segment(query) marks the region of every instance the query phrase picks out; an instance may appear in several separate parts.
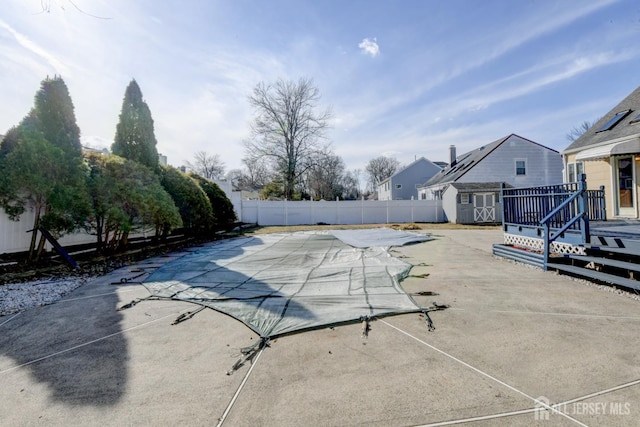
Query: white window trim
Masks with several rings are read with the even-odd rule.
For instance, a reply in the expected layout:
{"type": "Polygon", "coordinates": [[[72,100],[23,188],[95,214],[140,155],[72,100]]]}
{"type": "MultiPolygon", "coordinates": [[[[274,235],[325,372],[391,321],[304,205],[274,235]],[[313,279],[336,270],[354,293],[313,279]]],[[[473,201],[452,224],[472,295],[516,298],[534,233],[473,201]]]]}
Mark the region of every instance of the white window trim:
{"type": "Polygon", "coordinates": [[[580,161],[573,161],[575,162],[571,162],[567,163],[566,174],[566,182],[575,182],[578,180],[578,176],[582,173],[584,173],[584,162],[580,161]],[[571,170],[573,167],[573,174],[574,176],[572,181],[571,177],[571,170]]]}
{"type": "Polygon", "coordinates": [[[514,159],[514,168],[515,176],[527,176],[527,170],[528,166],[527,163],[527,159],[521,158],[518,158],[514,159]],[[518,174],[518,168],[517,166],[518,162],[524,162],[524,166],[525,172],[524,174],[518,174]]]}

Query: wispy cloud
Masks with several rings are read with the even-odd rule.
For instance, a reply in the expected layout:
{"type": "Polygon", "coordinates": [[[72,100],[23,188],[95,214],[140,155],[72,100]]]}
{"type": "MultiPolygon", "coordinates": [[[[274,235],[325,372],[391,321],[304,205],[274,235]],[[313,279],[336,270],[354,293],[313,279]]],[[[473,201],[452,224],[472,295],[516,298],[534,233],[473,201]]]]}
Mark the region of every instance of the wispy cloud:
{"type": "Polygon", "coordinates": [[[531,41],[558,30],[573,23],[577,20],[597,11],[617,1],[618,0],[604,0],[599,2],[586,2],[578,7],[570,6],[565,10],[560,10],[550,14],[548,8],[544,9],[545,13],[541,13],[529,16],[523,21],[518,21],[500,31],[496,31],[490,43],[482,42],[486,45],[491,46],[490,50],[476,48],[479,46],[470,45],[471,49],[476,51],[471,57],[466,59],[465,63],[453,72],[449,77],[455,77],[484,65],[499,58],[531,41]]]}
{"type": "MultiPolygon", "coordinates": [[[[444,87],[452,81],[500,59],[537,39],[566,27],[578,20],[610,5],[618,0],[604,0],[586,3],[579,7],[569,6],[564,9],[550,13],[548,8],[543,8],[543,12],[533,14],[504,27],[494,28],[484,39],[466,43],[460,43],[456,41],[454,45],[443,45],[444,50],[436,54],[441,64],[449,64],[445,68],[434,66],[435,75],[421,82],[417,82],[405,91],[395,93],[376,109],[376,115],[386,115],[392,110],[416,101],[435,88],[444,87]],[[462,50],[454,48],[456,46],[465,46],[462,50]]],[[[480,109],[487,107],[487,103],[476,103],[473,107],[480,109]]],[[[578,72],[579,67],[572,67],[573,71],[566,71],[565,76],[578,72]]],[[[534,86],[528,82],[529,91],[533,90],[534,86]]],[[[364,39],[359,46],[362,50],[362,44],[369,39],[364,39]]]]}
{"type": "Polygon", "coordinates": [[[357,45],[365,55],[368,55],[374,58],[378,56],[380,52],[379,46],[375,37],[371,39],[369,38],[365,38],[357,45]]]}
{"type": "Polygon", "coordinates": [[[68,75],[69,71],[67,67],[54,56],[36,43],[7,24],[4,21],[0,20],[0,27],[12,35],[20,46],[29,52],[39,57],[48,63],[53,68],[56,73],[61,74],[68,75]]]}
{"type": "Polygon", "coordinates": [[[529,95],[550,86],[575,77],[598,68],[608,66],[636,58],[640,55],[640,51],[630,49],[619,52],[605,51],[565,58],[560,62],[554,61],[543,66],[537,66],[525,71],[487,84],[473,90],[456,95],[455,99],[448,99],[443,103],[441,111],[448,106],[447,111],[449,115],[453,116],[467,112],[479,111],[488,108],[497,103],[508,101],[529,95]]]}

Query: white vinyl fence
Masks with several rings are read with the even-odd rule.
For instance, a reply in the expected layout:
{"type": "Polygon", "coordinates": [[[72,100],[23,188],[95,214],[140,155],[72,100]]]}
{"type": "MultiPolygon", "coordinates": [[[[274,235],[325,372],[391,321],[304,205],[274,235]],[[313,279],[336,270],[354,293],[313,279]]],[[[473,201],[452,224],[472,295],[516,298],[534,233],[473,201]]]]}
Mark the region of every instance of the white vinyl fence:
{"type": "MultiPolygon", "coordinates": [[[[362,224],[380,224],[418,222],[433,223],[444,222],[444,215],[441,200],[435,200],[353,201],[278,201],[238,200],[234,197],[232,199],[239,221],[246,223],[255,223],[261,225],[304,225],[321,223],[335,225],[362,224]]],[[[0,254],[28,251],[31,235],[28,231],[33,227],[34,214],[28,210],[21,216],[20,221],[13,221],[8,218],[4,211],[0,208],[0,254]]],[[[64,236],[59,241],[62,246],[92,243],[96,242],[96,236],[81,232],[64,236]]],[[[144,236],[143,232],[131,237],[144,236]]],[[[52,249],[47,242],[47,250],[52,249]]]]}
{"type": "MultiPolygon", "coordinates": [[[[9,219],[4,210],[0,208],[0,254],[28,251],[32,234],[30,231],[33,227],[34,217],[34,213],[29,210],[22,214],[19,221],[13,221],[9,219]]],[[[96,243],[97,237],[83,231],[66,235],[57,240],[62,247],[73,245],[96,243]]],[[[132,234],[131,237],[141,237],[145,236],[145,232],[132,234]]],[[[51,245],[47,242],[45,246],[45,250],[52,250],[51,245]]]]}
{"type": "Polygon", "coordinates": [[[304,225],[321,223],[335,225],[422,222],[431,223],[444,222],[444,215],[441,200],[414,200],[368,201],[363,200],[351,201],[275,201],[243,200],[238,208],[236,204],[236,211],[242,222],[263,225],[304,225]]]}

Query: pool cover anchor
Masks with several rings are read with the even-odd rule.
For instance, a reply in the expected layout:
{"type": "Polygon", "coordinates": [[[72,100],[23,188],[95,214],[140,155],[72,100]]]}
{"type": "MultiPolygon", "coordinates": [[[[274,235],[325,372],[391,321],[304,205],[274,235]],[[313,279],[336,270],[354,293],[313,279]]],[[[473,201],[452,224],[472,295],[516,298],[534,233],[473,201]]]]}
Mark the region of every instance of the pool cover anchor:
{"type": "Polygon", "coordinates": [[[238,370],[248,362],[251,362],[256,355],[262,350],[267,347],[270,347],[270,341],[268,337],[261,337],[260,340],[251,346],[242,348],[241,352],[245,357],[237,360],[234,364],[231,369],[226,372],[226,375],[230,376],[231,375],[238,370]]]}
{"type": "Polygon", "coordinates": [[[124,305],[116,309],[116,311],[120,311],[134,307],[134,306],[143,301],[150,300],[154,300],[159,299],[152,295],[144,298],[139,298],[131,301],[131,302],[124,305]]]}
{"type": "Polygon", "coordinates": [[[180,314],[171,324],[172,326],[190,319],[200,312],[206,308],[205,306],[202,306],[198,308],[198,309],[184,313],[180,314]]]}
{"type": "Polygon", "coordinates": [[[363,339],[367,339],[371,328],[370,326],[371,318],[370,316],[361,316],[360,319],[362,326],[362,331],[361,338],[363,339]]]}
{"type": "Polygon", "coordinates": [[[451,306],[444,304],[438,304],[434,301],[430,307],[420,310],[425,319],[429,332],[433,332],[436,329],[434,324],[428,313],[432,311],[441,311],[446,309],[451,306]]]}

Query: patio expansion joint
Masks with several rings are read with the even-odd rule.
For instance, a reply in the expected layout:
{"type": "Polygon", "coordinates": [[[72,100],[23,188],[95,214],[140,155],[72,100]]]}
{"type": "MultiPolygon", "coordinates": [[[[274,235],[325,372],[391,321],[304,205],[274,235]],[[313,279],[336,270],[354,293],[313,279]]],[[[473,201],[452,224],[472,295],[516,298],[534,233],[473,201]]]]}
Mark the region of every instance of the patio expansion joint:
{"type": "MultiPolygon", "coordinates": [[[[542,407],[550,411],[554,411],[553,407],[540,401],[534,397],[479,369],[448,353],[405,331],[389,323],[383,319],[377,319],[382,323],[425,346],[458,363],[483,376],[534,402],[538,408],[523,410],[532,412],[542,407]]],[[[555,410],[556,413],[581,426],[587,427],[585,424],[567,414],[555,410]]],[[[495,418],[507,416],[516,415],[527,412],[516,411],[507,413],[488,416],[495,418]]],[[[455,424],[463,421],[450,421],[443,423],[431,424],[431,426],[455,424]]],[[[478,419],[489,419],[482,417],[478,419]]]]}
{"type": "Polygon", "coordinates": [[[590,314],[572,313],[550,312],[533,311],[523,310],[471,310],[469,309],[452,307],[448,309],[452,311],[471,312],[475,312],[482,313],[480,312],[493,313],[506,314],[529,315],[544,315],[553,316],[570,317],[613,320],[619,320],[640,321],[640,316],[618,316],[604,315],[590,314]]]}
{"type": "Polygon", "coordinates": [[[167,318],[171,316],[175,316],[175,312],[158,318],[117,332],[76,345],[72,347],[43,356],[37,358],[21,364],[10,367],[0,371],[0,375],[10,372],[23,367],[28,366],[53,357],[84,347],[88,346],[115,336],[123,334],[126,332],[138,329],[167,318]]]}

